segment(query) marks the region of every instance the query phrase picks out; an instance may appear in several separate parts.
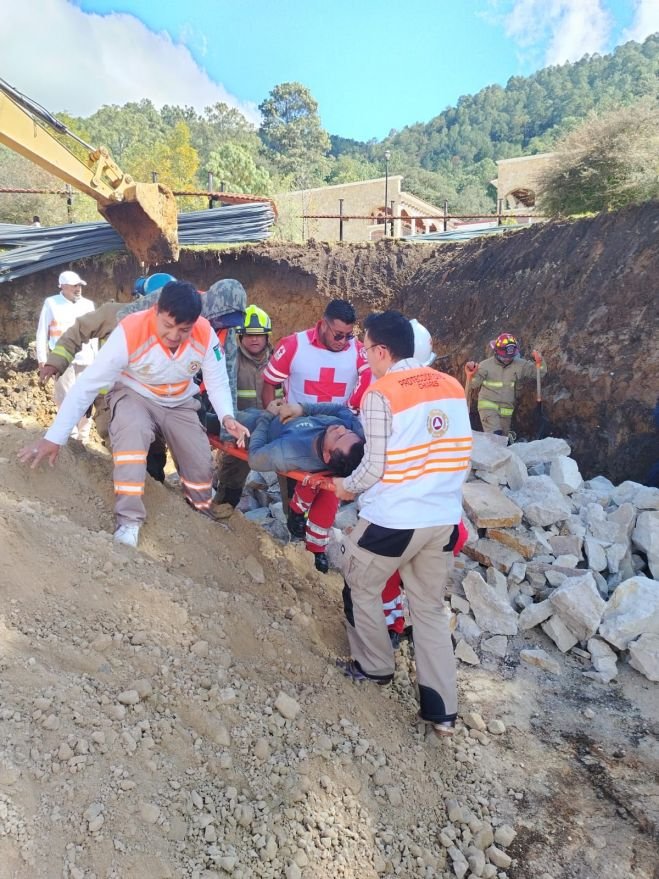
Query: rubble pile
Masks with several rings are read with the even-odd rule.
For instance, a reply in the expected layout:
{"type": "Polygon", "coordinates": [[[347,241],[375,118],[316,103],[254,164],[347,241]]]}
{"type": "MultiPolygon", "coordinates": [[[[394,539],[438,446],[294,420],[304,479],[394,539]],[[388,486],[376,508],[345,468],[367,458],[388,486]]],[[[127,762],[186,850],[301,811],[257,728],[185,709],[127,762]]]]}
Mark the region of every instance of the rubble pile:
{"type": "MultiPolygon", "coordinates": [[[[457,617],[457,656],[467,662],[479,662],[475,647],[504,658],[508,649],[508,638],[538,625],[562,653],[573,651],[588,667],[583,674],[605,684],[616,676],[618,662],[623,659],[653,682],[659,678],[659,491],[628,480],[617,487],[601,475],[584,483],[566,441],[552,438],[502,447],[491,436],[475,433],[471,478],[464,487],[464,510],[470,536],[457,567],[450,604],[457,617]]],[[[520,659],[558,674],[561,665],[543,650],[520,651],[520,659]]]]}
{"type": "MultiPolygon", "coordinates": [[[[470,536],[458,561],[451,585],[451,606],[456,618],[456,656],[471,665],[480,662],[476,649],[503,658],[508,654],[508,638],[538,625],[562,653],[571,651],[587,665],[585,675],[605,684],[617,676],[617,663],[622,659],[654,682],[659,678],[659,490],[628,481],[617,486],[601,475],[584,483],[566,440],[554,438],[503,446],[498,437],[474,432],[472,470],[464,492],[464,517],[470,536]]],[[[238,508],[250,520],[264,527],[275,539],[290,542],[276,474],[251,472],[238,508]]],[[[333,568],[340,570],[340,532],[357,524],[357,503],[343,504],[333,527],[328,554],[333,568]]],[[[544,650],[521,650],[520,660],[559,674],[560,664],[544,650]]]]}

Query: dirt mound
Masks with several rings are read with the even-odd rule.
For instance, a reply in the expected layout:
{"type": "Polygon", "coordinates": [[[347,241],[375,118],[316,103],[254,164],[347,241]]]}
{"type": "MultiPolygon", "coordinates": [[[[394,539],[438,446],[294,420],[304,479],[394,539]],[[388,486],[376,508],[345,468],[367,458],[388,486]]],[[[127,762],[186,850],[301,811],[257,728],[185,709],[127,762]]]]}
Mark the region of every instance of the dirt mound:
{"type": "MultiPolygon", "coordinates": [[[[545,407],[555,435],[567,438],[586,478],[601,472],[617,483],[627,478],[642,482],[655,458],[656,436],[651,418],[658,386],[659,364],[653,330],[656,323],[656,278],[659,273],[659,203],[655,202],[577,222],[541,224],[497,239],[476,239],[465,244],[421,245],[389,240],[373,245],[328,244],[311,241],[304,245],[262,244],[218,252],[183,251],[175,272],[205,290],[219,278],[235,277],[245,285],[249,298],[271,312],[276,337],[307,327],[318,318],[329,297],[351,298],[361,319],[370,311],[394,305],[426,324],[433,334],[439,367],[463,380],[464,361],[484,356],[486,343],[504,329],[520,336],[526,353],[536,346],[546,355],[550,372],[545,384],[545,407]]],[[[33,336],[42,300],[57,290],[57,270],[48,270],[18,281],[0,285],[0,342],[23,342],[33,336]]],[[[142,272],[131,256],[112,254],[100,260],[81,261],[74,266],[88,282],[85,294],[97,302],[129,299],[134,278],[142,272]]],[[[530,386],[523,392],[513,428],[526,439],[536,436],[531,415],[535,390],[530,386]]]]}
{"type": "Polygon", "coordinates": [[[225,526],[209,522],[188,508],[176,489],[149,481],[145,497],[149,516],[139,551],[113,545],[110,456],[69,444],[55,468],[31,471],[15,464],[16,450],[36,434],[36,427],[17,427],[15,415],[0,419],[0,543],[3,548],[3,610],[0,622],[0,877],[16,879],[109,877],[211,879],[231,875],[234,879],[404,876],[425,879],[455,876],[470,856],[478,875],[517,879],[653,877],[659,822],[657,804],[657,688],[627,668],[609,687],[584,681],[576,657],[563,657],[560,678],[518,664],[518,649],[547,641],[535,631],[518,637],[506,660],[484,657],[480,668],[460,667],[461,713],[480,712],[494,732],[461,726],[454,741],[441,743],[415,722],[413,663],[404,647],[392,688],[351,685],[333,668],[334,657],[345,651],[339,577],[315,574],[308,555],[298,546],[281,547],[237,514],[225,526]]]}

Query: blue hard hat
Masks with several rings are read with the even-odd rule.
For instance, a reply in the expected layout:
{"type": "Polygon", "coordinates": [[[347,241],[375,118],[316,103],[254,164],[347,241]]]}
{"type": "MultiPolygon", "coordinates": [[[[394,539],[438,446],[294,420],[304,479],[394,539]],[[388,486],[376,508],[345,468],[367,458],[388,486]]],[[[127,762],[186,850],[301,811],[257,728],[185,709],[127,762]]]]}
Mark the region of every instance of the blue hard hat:
{"type": "Polygon", "coordinates": [[[168,283],[176,281],[175,277],[167,273],[157,273],[150,276],[145,276],[137,278],[134,285],[133,292],[133,296],[144,296],[159,290],[168,283]]]}

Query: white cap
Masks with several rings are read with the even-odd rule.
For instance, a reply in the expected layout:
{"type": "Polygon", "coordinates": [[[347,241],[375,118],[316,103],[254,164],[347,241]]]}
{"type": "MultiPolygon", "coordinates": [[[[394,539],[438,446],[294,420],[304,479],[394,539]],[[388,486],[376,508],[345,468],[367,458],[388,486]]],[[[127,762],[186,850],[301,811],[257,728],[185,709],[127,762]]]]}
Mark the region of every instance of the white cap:
{"type": "Polygon", "coordinates": [[[59,286],[68,285],[74,286],[79,284],[86,285],[86,282],[80,278],[80,277],[76,272],[70,271],[63,271],[59,276],[59,286]]]}
{"type": "Polygon", "coordinates": [[[424,366],[430,366],[434,361],[436,357],[432,350],[432,338],[427,328],[420,324],[415,318],[410,321],[414,332],[414,358],[424,366]]]}

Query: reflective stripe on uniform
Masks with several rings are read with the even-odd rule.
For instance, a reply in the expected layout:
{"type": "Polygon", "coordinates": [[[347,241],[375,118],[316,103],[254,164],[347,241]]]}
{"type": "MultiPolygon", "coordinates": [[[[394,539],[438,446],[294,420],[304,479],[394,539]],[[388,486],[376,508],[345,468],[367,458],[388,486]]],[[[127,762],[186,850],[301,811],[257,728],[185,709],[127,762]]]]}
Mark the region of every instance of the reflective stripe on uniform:
{"type": "Polygon", "coordinates": [[[256,399],[257,395],[256,390],[240,390],[240,388],[237,392],[237,397],[244,399],[256,399]]]}
{"type": "Polygon", "coordinates": [[[482,384],[484,388],[485,387],[495,389],[493,388],[515,387],[515,381],[501,381],[483,380],[482,384]]]}
{"type": "Polygon", "coordinates": [[[129,451],[124,451],[113,453],[113,460],[115,465],[141,463],[146,462],[147,456],[146,450],[127,450],[129,451]]]}
{"type": "Polygon", "coordinates": [[[57,345],[53,348],[51,353],[64,359],[69,363],[73,362],[74,355],[62,346],[57,345]]]}
{"type": "Polygon", "coordinates": [[[114,490],[115,494],[134,495],[140,495],[144,494],[144,482],[118,482],[114,481],[114,490]]]}
{"type": "Polygon", "coordinates": [[[511,417],[514,411],[514,408],[509,406],[499,404],[491,401],[479,399],[477,408],[480,410],[493,410],[498,412],[501,417],[511,417]]]}

